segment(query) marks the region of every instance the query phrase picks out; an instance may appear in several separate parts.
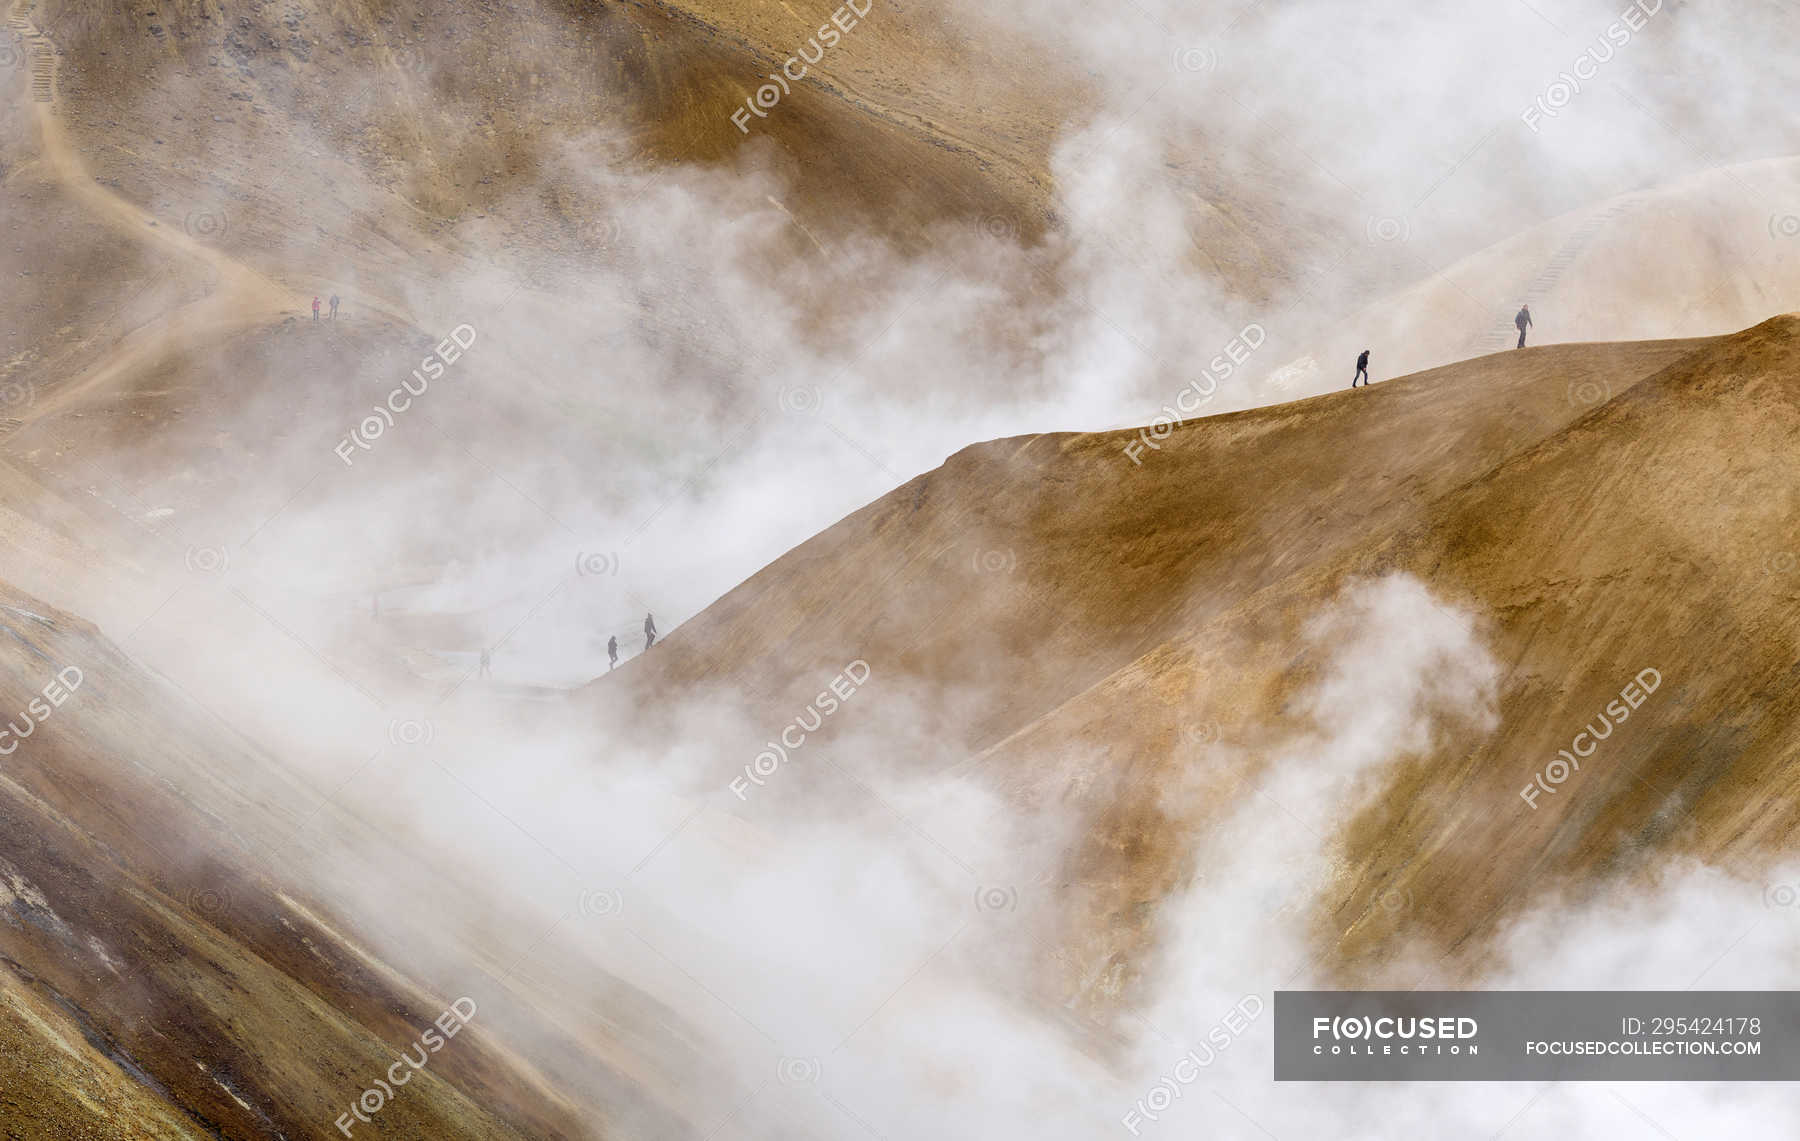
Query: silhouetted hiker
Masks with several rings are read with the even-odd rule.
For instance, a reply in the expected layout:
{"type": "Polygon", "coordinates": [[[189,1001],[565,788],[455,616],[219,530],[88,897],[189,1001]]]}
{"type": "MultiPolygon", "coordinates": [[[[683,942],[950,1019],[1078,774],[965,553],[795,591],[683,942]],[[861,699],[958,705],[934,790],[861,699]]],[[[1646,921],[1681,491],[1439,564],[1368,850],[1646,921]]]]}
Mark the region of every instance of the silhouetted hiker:
{"type": "Polygon", "coordinates": [[[491,678],[490,659],[490,652],[485,649],[480,652],[479,667],[479,676],[486,678],[491,678]]]}
{"type": "Polygon", "coordinates": [[[647,613],[643,628],[645,636],[645,650],[647,651],[654,643],[656,635],[656,630],[652,615],[647,613]]]}
{"type": "Polygon", "coordinates": [[[315,321],[320,318],[320,299],[316,294],[312,301],[312,316],[315,321]]]}
{"type": "Polygon", "coordinates": [[[335,320],[339,307],[340,299],[335,293],[329,299],[329,313],[330,319],[335,320]]]}
{"type": "Polygon", "coordinates": [[[1370,350],[1364,349],[1359,356],[1356,363],[1357,373],[1352,382],[1352,388],[1357,387],[1357,380],[1361,380],[1364,386],[1369,385],[1369,378],[1367,368],[1370,355],[1370,350]]]}
{"type": "Polygon", "coordinates": [[[1528,305],[1524,305],[1515,317],[1515,325],[1519,331],[1519,338],[1517,348],[1525,348],[1526,340],[1526,330],[1533,324],[1528,305]]]}
{"type": "Polygon", "coordinates": [[[607,645],[607,650],[609,657],[609,671],[616,667],[618,659],[618,644],[616,636],[610,636],[607,645]]]}

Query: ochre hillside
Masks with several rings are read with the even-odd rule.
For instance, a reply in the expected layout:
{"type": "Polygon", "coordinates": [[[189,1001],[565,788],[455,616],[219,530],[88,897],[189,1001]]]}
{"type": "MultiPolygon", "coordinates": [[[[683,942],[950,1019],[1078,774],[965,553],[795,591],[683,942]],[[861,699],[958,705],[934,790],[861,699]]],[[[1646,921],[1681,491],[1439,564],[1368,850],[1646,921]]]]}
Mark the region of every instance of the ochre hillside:
{"type": "Polygon", "coordinates": [[[1484,640],[1502,667],[1497,731],[1451,739],[1429,755],[1395,760],[1367,813],[1337,822],[1341,879],[1316,903],[1315,954],[1329,971],[1368,980],[1402,947],[1422,948],[1451,979],[1475,970],[1498,923],[1527,905],[1685,853],[1751,871],[1792,827],[1791,688],[1795,580],[1790,522],[1799,490],[1784,476],[1800,430],[1800,318],[1780,317],[1729,338],[1513,350],[1365,389],[1185,424],[1134,465],[1123,451],[1140,433],[1025,438],[976,446],[795,550],[681,629],[661,654],[633,664],[630,682],[661,694],[725,677],[760,678],[769,717],[805,701],[817,677],[861,657],[892,684],[958,688],[960,702],[936,709],[963,755],[889,758],[930,771],[960,766],[1030,810],[1075,811],[1086,823],[1065,861],[1063,931],[1044,957],[1043,997],[1110,1017],[1158,938],[1156,905],[1190,882],[1195,845],[1278,742],[1305,728],[1291,701],[1318,672],[1301,629],[1350,581],[1404,570],[1479,619],[1484,640]],[[1519,791],[1646,667],[1665,680],[1579,784],[1530,806],[1519,791]]]}

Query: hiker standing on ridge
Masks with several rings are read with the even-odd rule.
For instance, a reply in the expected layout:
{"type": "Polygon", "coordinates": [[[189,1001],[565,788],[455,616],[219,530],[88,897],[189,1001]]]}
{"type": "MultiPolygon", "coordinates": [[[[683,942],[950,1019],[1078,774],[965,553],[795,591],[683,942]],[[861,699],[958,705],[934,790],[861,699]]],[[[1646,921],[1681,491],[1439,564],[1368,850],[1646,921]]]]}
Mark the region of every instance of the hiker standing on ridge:
{"type": "Polygon", "coordinates": [[[1370,384],[1367,368],[1370,356],[1370,350],[1364,349],[1357,359],[1356,365],[1357,371],[1352,383],[1352,388],[1356,387],[1359,378],[1364,387],[1370,384]]]}
{"type": "Polygon", "coordinates": [[[320,299],[316,294],[312,301],[312,316],[316,322],[320,317],[320,299]]]}
{"type": "Polygon", "coordinates": [[[483,678],[491,678],[491,655],[489,650],[484,649],[480,651],[479,662],[479,676],[483,678]]]}
{"type": "Polygon", "coordinates": [[[654,644],[656,636],[656,629],[652,615],[647,613],[643,628],[645,636],[645,652],[654,644]]]}
{"type": "Polygon", "coordinates": [[[340,301],[339,297],[334,292],[329,299],[329,315],[331,320],[335,321],[338,312],[340,301]]]}
{"type": "Polygon", "coordinates": [[[607,650],[609,657],[609,672],[616,667],[618,659],[618,644],[616,636],[610,636],[607,645],[607,650]]]}
{"type": "Polygon", "coordinates": [[[1519,338],[1517,348],[1525,348],[1526,340],[1526,331],[1533,324],[1527,303],[1521,309],[1515,317],[1515,325],[1519,331],[1519,338]]]}

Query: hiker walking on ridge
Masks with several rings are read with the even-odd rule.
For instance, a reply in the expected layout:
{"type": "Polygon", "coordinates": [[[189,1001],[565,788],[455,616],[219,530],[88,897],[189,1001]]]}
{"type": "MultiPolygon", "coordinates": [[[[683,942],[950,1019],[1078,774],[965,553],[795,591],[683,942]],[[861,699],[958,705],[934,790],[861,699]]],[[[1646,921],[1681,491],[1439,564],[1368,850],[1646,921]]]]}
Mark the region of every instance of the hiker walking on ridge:
{"type": "Polygon", "coordinates": [[[320,317],[320,299],[316,294],[312,301],[312,317],[316,322],[320,317]]]}
{"type": "Polygon", "coordinates": [[[645,637],[645,652],[654,644],[656,636],[656,629],[652,615],[647,613],[643,626],[645,637]]]}
{"type": "Polygon", "coordinates": [[[618,659],[618,642],[616,636],[610,636],[607,645],[607,650],[609,657],[609,672],[616,667],[618,659]]]}
{"type": "Polygon", "coordinates": [[[1370,350],[1364,349],[1359,356],[1356,363],[1357,372],[1352,383],[1352,388],[1356,388],[1359,378],[1365,388],[1370,384],[1367,368],[1370,356],[1370,350]]]}
{"type": "Polygon", "coordinates": [[[1521,309],[1515,317],[1515,325],[1519,332],[1519,338],[1516,348],[1522,348],[1526,346],[1526,331],[1533,323],[1527,303],[1521,309]]]}
{"type": "Polygon", "coordinates": [[[340,301],[339,297],[334,292],[329,299],[329,315],[331,320],[335,321],[338,312],[340,301]]]}

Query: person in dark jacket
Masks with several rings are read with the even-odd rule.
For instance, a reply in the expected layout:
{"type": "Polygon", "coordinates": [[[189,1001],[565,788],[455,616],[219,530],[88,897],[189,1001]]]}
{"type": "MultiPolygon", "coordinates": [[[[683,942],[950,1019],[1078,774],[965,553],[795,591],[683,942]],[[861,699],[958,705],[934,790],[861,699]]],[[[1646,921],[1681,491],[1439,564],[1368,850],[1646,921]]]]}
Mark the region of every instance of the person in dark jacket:
{"type": "Polygon", "coordinates": [[[657,632],[652,615],[647,613],[644,623],[645,645],[646,652],[654,643],[657,632]]]}
{"type": "Polygon", "coordinates": [[[1516,348],[1525,348],[1527,329],[1533,324],[1528,305],[1524,305],[1515,317],[1515,325],[1519,332],[1519,338],[1516,348]]]}
{"type": "Polygon", "coordinates": [[[1370,350],[1364,349],[1357,359],[1356,365],[1357,371],[1352,383],[1352,388],[1356,388],[1359,379],[1365,387],[1369,384],[1369,378],[1367,368],[1370,356],[1370,350]]]}
{"type": "Polygon", "coordinates": [[[607,650],[609,657],[609,671],[616,667],[618,659],[618,642],[616,636],[610,636],[607,645],[607,650]]]}

